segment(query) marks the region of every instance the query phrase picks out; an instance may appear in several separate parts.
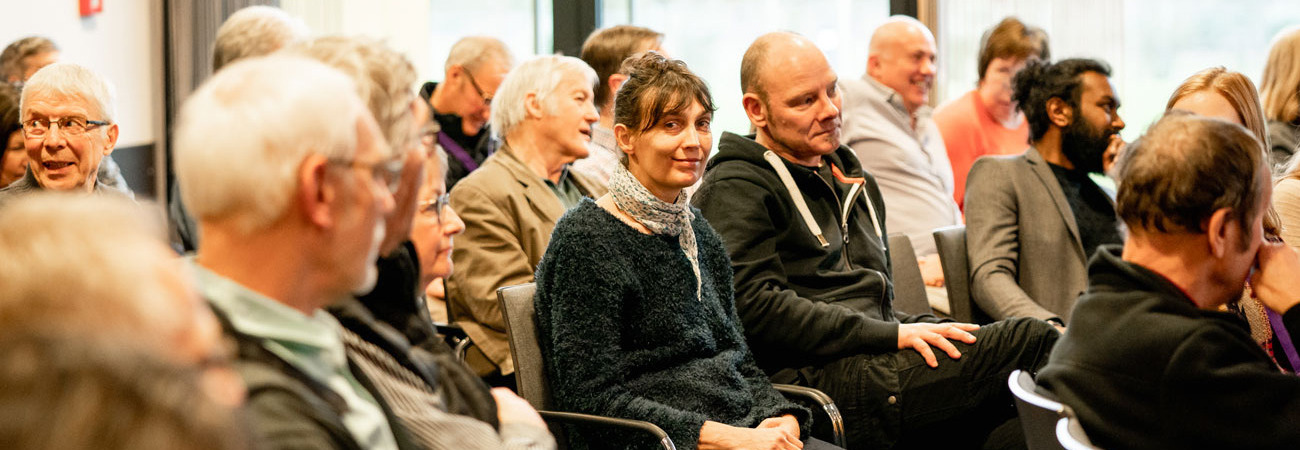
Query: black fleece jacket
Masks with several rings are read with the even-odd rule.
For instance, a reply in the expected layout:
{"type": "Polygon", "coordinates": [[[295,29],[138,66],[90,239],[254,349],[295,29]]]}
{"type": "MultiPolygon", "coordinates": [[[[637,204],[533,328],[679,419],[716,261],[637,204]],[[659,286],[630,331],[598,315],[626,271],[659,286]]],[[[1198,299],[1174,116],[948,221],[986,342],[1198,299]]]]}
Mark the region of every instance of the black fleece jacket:
{"type": "MultiPolygon", "coordinates": [[[[1179,288],[1158,273],[1120,259],[1120,246],[1102,246],[1089,264],[1088,292],[1077,301],[1069,329],[1055,347],[1047,365],[1040,371],[1037,381],[1074,409],[1092,442],[1106,449],[1225,448],[1248,449],[1259,448],[1300,449],[1300,377],[1281,372],[1251,337],[1247,325],[1232,313],[1200,310],[1179,288]]],[[[1300,331],[1300,307],[1293,307],[1282,316],[1288,329],[1300,331]]]]}
{"type": "MultiPolygon", "coordinates": [[[[732,302],[732,274],[721,242],[698,214],[692,222],[697,242],[701,288],[699,298],[696,294],[696,278],[676,236],[645,235],[627,225],[590,200],[584,200],[558,222],[537,272],[536,310],[539,338],[556,402],[565,410],[650,421],[664,429],[678,448],[696,448],[703,423],[709,420],[740,427],[753,427],[768,418],[790,413],[800,420],[802,437],[809,432],[809,411],[781,397],[751,357],[732,302]]],[[[654,448],[626,433],[613,430],[575,436],[573,448],[654,448]]]]}
{"type": "Polygon", "coordinates": [[[888,235],[884,228],[886,208],[874,178],[863,170],[852,150],[844,146],[823,157],[823,162],[839,168],[845,178],[864,178],[860,192],[847,200],[851,185],[838,179],[829,184],[815,169],[783,160],[829,244],[823,247],[804,222],[777,173],[762,156],[767,149],[749,137],[724,132],[715,155],[708,164],[704,178],[692,201],[723,239],[735,272],[735,296],[737,309],[758,364],[778,382],[790,382],[796,377],[791,370],[859,354],[897,351],[898,322],[940,321],[932,316],[907,316],[892,309],[893,292],[888,249],[880,237],[888,235]],[[872,220],[867,202],[876,210],[878,224],[872,220]],[[842,214],[844,200],[851,202],[846,219],[842,214]]]}

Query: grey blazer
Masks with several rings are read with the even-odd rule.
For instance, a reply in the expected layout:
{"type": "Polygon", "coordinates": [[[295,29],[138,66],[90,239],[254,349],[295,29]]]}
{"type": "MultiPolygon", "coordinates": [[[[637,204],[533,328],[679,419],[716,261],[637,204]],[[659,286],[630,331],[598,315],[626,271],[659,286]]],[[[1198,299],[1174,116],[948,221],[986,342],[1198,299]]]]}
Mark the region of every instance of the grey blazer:
{"type": "Polygon", "coordinates": [[[1036,149],[1031,147],[1022,154],[979,158],[972,167],[968,177],[964,203],[967,226],[967,249],[971,274],[971,292],[975,302],[995,319],[1012,317],[1059,318],[1068,323],[1075,300],[1084,293],[1087,283],[1086,257],[1072,210],[1052,170],[1036,149]]]}

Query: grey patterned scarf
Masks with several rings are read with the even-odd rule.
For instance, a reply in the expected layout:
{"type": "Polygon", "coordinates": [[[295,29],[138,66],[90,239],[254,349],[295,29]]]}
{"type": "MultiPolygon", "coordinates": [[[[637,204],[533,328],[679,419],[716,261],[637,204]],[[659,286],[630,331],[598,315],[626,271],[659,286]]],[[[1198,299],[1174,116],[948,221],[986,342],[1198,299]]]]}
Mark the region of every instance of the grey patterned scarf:
{"type": "Polygon", "coordinates": [[[688,259],[695,275],[697,300],[700,296],[701,284],[697,244],[691,222],[694,216],[687,204],[685,193],[679,193],[675,202],[669,203],[662,201],[649,192],[623,165],[619,163],[609,180],[609,191],[617,207],[655,234],[673,236],[678,236],[680,245],[688,259]]]}

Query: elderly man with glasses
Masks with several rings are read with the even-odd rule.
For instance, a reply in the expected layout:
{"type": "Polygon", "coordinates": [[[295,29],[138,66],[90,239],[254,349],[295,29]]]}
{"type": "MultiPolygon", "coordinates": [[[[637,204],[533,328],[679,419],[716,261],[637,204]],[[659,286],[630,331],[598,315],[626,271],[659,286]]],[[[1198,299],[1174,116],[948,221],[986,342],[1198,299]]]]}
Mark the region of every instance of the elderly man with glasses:
{"type": "Polygon", "coordinates": [[[411,440],[410,430],[376,386],[376,378],[349,355],[345,326],[323,309],[374,286],[386,218],[393,210],[391,147],[357,92],[356,83],[337,70],[298,56],[279,55],[241,60],[221,70],[191,95],[180,111],[176,129],[175,167],[183,198],[197,220],[202,237],[193,261],[201,293],[222,320],[225,337],[236,344],[235,368],[248,386],[247,414],[256,440],[264,448],[343,448],[390,449],[424,448],[411,440]]]}
{"type": "Polygon", "coordinates": [[[72,64],[58,63],[39,70],[26,84],[21,97],[20,117],[29,167],[23,178],[0,190],[0,203],[11,197],[41,190],[74,191],[102,193],[113,195],[128,195],[105,184],[97,175],[101,161],[113,151],[118,137],[118,125],[114,122],[115,108],[112,88],[106,80],[87,68],[72,64]]]}
{"type": "Polygon", "coordinates": [[[451,189],[450,204],[466,226],[451,255],[456,269],[447,280],[446,290],[450,319],[462,326],[474,344],[466,354],[466,362],[492,386],[514,386],[514,370],[503,317],[496,298],[496,288],[533,281],[534,272],[548,244],[552,229],[565,211],[577,205],[583,197],[599,198],[607,190],[595,180],[569,170],[570,163],[587,156],[592,126],[599,118],[593,102],[597,73],[581,60],[572,57],[544,56],[521,63],[503,82],[491,118],[494,129],[503,136],[503,147],[484,162],[483,166],[451,189]]]}
{"type": "Polygon", "coordinates": [[[499,145],[488,126],[492,101],[498,88],[513,65],[513,57],[503,42],[495,38],[480,36],[469,36],[461,39],[452,46],[445,64],[444,82],[425,82],[420,93],[433,111],[433,124],[437,126],[436,142],[449,156],[447,183],[449,189],[471,172],[477,169],[499,145]]]}

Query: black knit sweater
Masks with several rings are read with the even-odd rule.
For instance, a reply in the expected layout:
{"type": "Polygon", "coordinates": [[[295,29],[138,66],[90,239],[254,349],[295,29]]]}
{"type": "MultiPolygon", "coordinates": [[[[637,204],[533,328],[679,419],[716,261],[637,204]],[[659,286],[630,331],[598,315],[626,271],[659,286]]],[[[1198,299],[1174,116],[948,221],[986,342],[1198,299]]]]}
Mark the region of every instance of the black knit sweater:
{"type": "MultiPolygon", "coordinates": [[[[536,306],[539,334],[554,398],[563,410],[650,421],[664,429],[679,448],[696,448],[703,423],[707,420],[751,428],[766,418],[794,413],[807,436],[809,412],[788,401],[775,391],[748,349],[734,305],[732,268],[719,238],[697,211],[692,225],[697,237],[702,293],[697,299],[693,272],[676,236],[642,234],[587,199],[559,220],[537,272],[536,306]]],[[[650,443],[629,442],[626,433],[571,435],[575,447],[634,448],[650,443]]]]}

